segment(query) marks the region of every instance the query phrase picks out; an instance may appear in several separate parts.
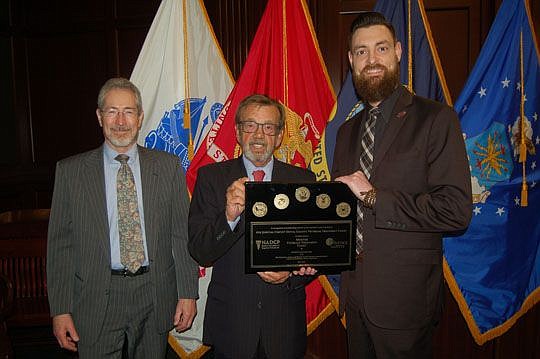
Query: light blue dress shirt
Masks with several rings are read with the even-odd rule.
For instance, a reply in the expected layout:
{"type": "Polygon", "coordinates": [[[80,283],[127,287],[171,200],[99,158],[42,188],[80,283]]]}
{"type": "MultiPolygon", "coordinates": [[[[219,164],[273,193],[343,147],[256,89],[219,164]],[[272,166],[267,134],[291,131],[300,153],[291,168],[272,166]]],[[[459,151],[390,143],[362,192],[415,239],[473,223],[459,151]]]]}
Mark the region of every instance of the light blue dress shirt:
{"type": "MultiPolygon", "coordinates": [[[[117,196],[117,189],[116,185],[117,175],[121,165],[119,161],[114,158],[119,154],[107,145],[107,143],[103,144],[105,184],[109,230],[111,253],[111,268],[117,270],[124,269],[120,257],[120,251],[118,221],[117,196]]],[[[128,164],[133,172],[137,194],[137,198],[138,206],[141,222],[143,242],[145,254],[145,259],[142,265],[148,267],[148,253],[145,233],[143,200],[142,199],[142,185],[139,159],[137,146],[133,145],[125,154],[129,157],[128,164]]]]}

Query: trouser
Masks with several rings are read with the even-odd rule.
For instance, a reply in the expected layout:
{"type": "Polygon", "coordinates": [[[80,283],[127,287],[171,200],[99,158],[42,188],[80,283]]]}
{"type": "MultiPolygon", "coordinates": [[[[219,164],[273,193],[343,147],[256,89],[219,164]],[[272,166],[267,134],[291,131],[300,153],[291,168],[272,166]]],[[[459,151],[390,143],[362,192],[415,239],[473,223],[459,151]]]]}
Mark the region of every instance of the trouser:
{"type": "Polygon", "coordinates": [[[153,287],[149,280],[150,276],[146,273],[135,277],[112,276],[110,293],[103,326],[97,342],[91,345],[84,345],[84,338],[78,343],[79,358],[97,359],[96,358],[118,359],[122,358],[122,350],[124,346],[130,359],[159,358],[165,358],[166,354],[168,333],[158,333],[153,318],[153,287]]]}

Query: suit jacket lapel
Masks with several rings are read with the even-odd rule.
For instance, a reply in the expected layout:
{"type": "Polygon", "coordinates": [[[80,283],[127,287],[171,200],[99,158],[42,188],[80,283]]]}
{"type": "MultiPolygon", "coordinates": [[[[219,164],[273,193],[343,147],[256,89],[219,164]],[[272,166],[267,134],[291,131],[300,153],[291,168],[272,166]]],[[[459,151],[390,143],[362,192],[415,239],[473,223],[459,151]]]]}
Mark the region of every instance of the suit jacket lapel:
{"type": "Polygon", "coordinates": [[[402,89],[402,94],[398,99],[392,111],[392,114],[386,129],[381,139],[381,142],[376,151],[373,164],[372,173],[375,174],[378,166],[382,161],[386,153],[397,136],[407,117],[407,108],[412,104],[412,96],[406,89],[402,89]]]}
{"type": "Polygon", "coordinates": [[[97,236],[100,245],[110,258],[109,228],[106,196],[105,189],[104,167],[103,152],[103,147],[100,147],[92,152],[86,160],[86,172],[82,179],[88,191],[87,195],[90,212],[95,215],[97,236]]]}
{"type": "Polygon", "coordinates": [[[283,170],[284,166],[282,162],[281,162],[276,158],[274,158],[274,162],[272,172],[272,181],[281,182],[286,182],[287,180],[286,175],[285,175],[283,170]]]}
{"type": "Polygon", "coordinates": [[[150,241],[157,239],[156,230],[153,226],[160,221],[152,217],[159,215],[158,200],[157,201],[158,179],[158,173],[155,166],[156,161],[152,159],[152,152],[138,145],[139,160],[141,175],[141,182],[144,215],[145,233],[149,258],[154,258],[156,245],[150,241]]]}
{"type": "Polygon", "coordinates": [[[248,177],[246,170],[243,163],[242,157],[237,157],[231,164],[228,181],[225,183],[231,183],[238,179],[242,177],[248,177]]]}

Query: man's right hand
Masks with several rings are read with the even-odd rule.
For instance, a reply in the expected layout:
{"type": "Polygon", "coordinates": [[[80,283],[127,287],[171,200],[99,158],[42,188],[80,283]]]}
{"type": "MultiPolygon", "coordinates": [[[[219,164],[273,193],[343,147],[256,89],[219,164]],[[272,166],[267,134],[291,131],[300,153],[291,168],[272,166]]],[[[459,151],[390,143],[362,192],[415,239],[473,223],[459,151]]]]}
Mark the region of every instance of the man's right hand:
{"type": "Polygon", "coordinates": [[[234,221],[237,217],[241,215],[245,208],[245,188],[244,183],[249,180],[246,176],[235,181],[227,188],[226,195],[226,217],[228,221],[234,221]]]}
{"type": "Polygon", "coordinates": [[[77,342],[79,341],[79,337],[74,325],[71,314],[61,314],[53,317],[52,320],[53,328],[53,332],[60,346],[65,349],[72,351],[77,351],[77,342]]]}

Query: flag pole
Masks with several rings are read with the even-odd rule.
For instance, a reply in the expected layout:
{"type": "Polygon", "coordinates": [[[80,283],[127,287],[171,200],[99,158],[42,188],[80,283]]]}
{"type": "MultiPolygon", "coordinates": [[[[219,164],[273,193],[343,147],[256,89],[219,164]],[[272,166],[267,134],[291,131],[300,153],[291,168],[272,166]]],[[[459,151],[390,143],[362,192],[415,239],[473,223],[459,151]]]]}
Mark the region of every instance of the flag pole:
{"type": "Polygon", "coordinates": [[[188,130],[188,159],[191,161],[194,155],[193,141],[191,128],[190,107],[190,96],[189,69],[188,52],[189,48],[188,43],[188,34],[187,23],[188,19],[187,12],[187,0],[183,0],[182,3],[183,9],[183,13],[184,55],[184,90],[185,94],[184,99],[184,109],[183,113],[184,117],[184,128],[188,130]]]}
{"type": "Polygon", "coordinates": [[[411,13],[411,0],[408,0],[407,26],[408,28],[408,45],[407,43],[408,49],[408,86],[407,86],[410,92],[414,92],[413,85],[413,67],[412,60],[413,62],[412,55],[412,36],[411,13]]]}

